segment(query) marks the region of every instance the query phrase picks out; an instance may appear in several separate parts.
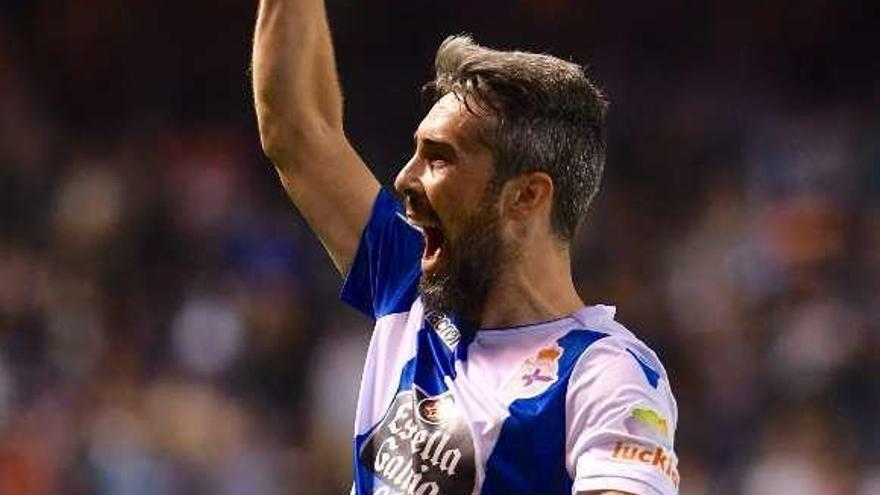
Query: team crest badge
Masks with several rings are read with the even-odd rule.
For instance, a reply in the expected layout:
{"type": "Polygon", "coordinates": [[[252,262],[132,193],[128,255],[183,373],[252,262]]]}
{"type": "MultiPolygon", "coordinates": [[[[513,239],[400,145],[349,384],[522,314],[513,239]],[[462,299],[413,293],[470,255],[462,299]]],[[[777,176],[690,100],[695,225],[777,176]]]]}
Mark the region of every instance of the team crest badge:
{"type": "Polygon", "coordinates": [[[558,380],[558,372],[559,368],[558,361],[564,350],[561,346],[555,344],[541,348],[524,362],[505,388],[504,395],[511,400],[522,398],[533,398],[544,392],[554,383],[558,380]]]}

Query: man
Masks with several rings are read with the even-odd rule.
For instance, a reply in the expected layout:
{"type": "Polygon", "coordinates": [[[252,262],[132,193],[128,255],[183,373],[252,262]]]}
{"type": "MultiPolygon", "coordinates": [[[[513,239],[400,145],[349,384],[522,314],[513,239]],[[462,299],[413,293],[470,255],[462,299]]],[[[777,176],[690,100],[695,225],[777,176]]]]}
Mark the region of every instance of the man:
{"type": "Polygon", "coordinates": [[[654,353],[615,320],[612,306],[585,306],[576,293],[570,274],[570,242],[597,189],[604,161],[605,99],[576,65],[545,55],[488,50],[463,37],[449,37],[438,50],[433,90],[437,100],[415,132],[415,153],[394,181],[403,205],[379,184],[344,137],[342,104],[324,6],[321,0],[261,0],[253,52],[254,95],[262,142],[287,192],[321,240],[345,280],[342,299],[376,320],[360,391],[354,443],[354,494],[602,494],[663,495],[677,493],[678,477],[673,442],[677,410],[664,369],[654,353]]]}

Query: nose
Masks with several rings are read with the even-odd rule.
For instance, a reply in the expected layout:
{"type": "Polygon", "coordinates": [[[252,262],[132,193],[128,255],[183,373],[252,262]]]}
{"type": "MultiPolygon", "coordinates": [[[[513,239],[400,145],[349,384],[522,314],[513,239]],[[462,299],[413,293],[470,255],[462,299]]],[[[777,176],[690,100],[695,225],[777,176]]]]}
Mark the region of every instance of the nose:
{"type": "Polygon", "coordinates": [[[422,166],[416,156],[413,156],[403,167],[397,175],[394,182],[394,186],[397,192],[403,196],[408,196],[414,193],[423,193],[423,187],[420,180],[422,166]]]}

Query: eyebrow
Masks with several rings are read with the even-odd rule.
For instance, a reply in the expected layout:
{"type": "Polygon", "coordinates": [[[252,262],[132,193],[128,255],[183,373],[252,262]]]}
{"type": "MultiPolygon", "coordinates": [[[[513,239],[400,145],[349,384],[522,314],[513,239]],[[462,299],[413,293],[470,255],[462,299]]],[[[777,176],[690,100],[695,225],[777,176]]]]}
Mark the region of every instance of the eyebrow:
{"type": "MultiPolygon", "coordinates": [[[[431,151],[447,154],[454,158],[458,156],[457,148],[451,143],[434,139],[426,138],[422,138],[421,141],[424,148],[431,151]]],[[[418,135],[414,135],[414,140],[417,146],[418,145],[419,139],[418,135]]]]}

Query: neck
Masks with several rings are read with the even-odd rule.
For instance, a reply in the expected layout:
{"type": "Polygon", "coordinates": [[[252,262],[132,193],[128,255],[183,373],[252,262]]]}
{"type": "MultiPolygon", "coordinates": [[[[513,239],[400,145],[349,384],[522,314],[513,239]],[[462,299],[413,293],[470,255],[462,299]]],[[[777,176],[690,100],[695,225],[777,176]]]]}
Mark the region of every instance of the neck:
{"type": "Polygon", "coordinates": [[[491,328],[515,326],[538,323],[571,314],[585,305],[576,292],[571,276],[569,248],[559,246],[551,239],[546,245],[532,246],[505,267],[497,281],[490,290],[480,318],[480,328],[491,328]]]}

